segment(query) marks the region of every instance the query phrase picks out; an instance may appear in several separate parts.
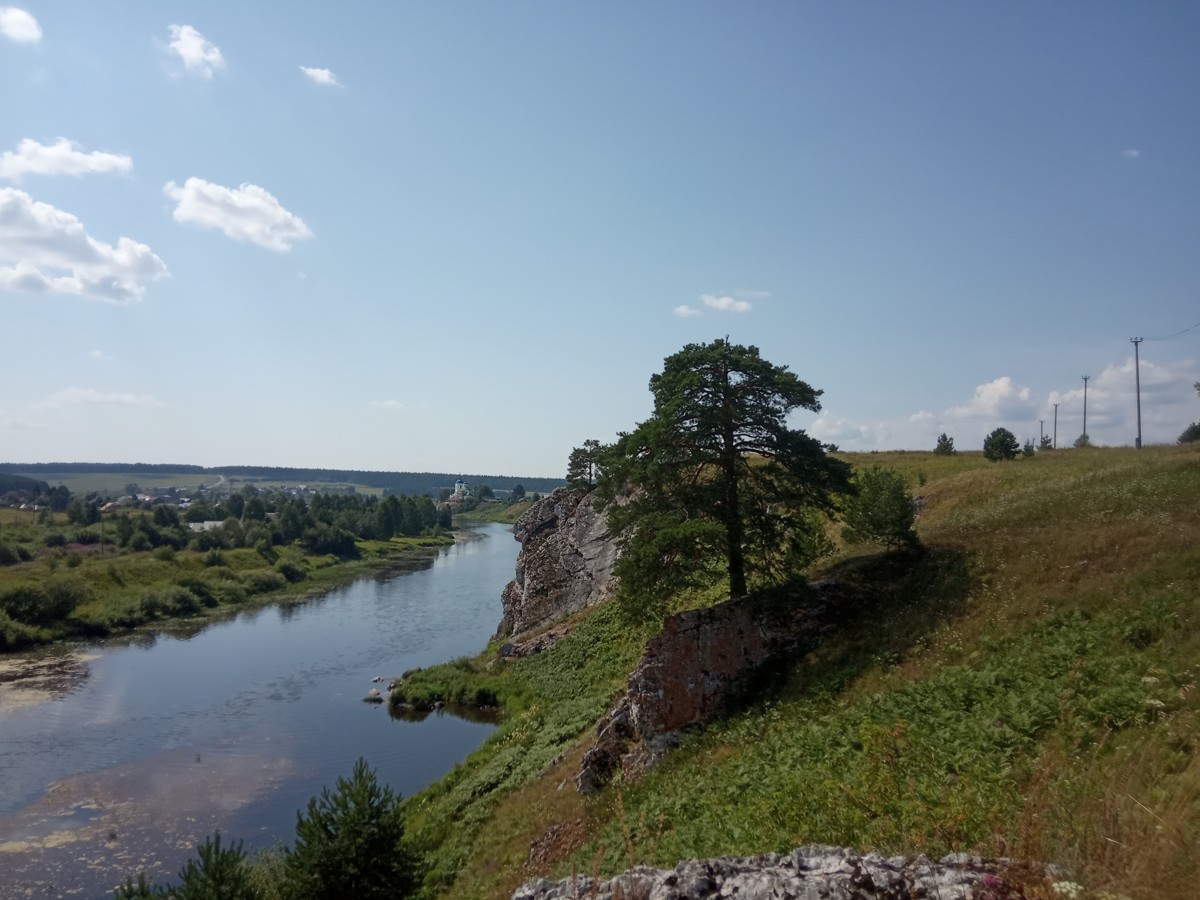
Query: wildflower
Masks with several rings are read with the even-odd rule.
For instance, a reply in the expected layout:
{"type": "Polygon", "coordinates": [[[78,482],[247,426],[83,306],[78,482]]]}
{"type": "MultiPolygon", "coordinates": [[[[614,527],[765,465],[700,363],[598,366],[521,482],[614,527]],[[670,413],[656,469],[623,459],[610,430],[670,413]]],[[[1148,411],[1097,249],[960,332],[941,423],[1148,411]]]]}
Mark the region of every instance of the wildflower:
{"type": "Polygon", "coordinates": [[[1059,881],[1051,884],[1051,890],[1054,894],[1067,900],[1075,900],[1083,895],[1084,890],[1083,886],[1077,883],[1069,881],[1059,881]]]}

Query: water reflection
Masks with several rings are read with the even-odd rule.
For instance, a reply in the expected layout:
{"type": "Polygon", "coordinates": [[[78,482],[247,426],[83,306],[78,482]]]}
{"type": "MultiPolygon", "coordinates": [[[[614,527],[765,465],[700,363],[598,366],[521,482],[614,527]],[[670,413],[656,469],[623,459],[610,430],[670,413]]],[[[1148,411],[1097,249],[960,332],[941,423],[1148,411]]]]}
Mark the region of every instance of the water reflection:
{"type": "Polygon", "coordinates": [[[386,677],[480,651],[500,618],[499,592],[512,574],[518,544],[503,526],[484,526],[481,539],[458,544],[402,573],[373,577],[294,603],[243,610],[225,621],[193,623],[53,652],[0,659],[0,884],[0,896],[57,896],[66,884],[82,896],[99,896],[143,864],[163,875],[172,875],[214,827],[252,848],[292,839],[296,811],[364,756],[383,781],[407,796],[441,775],[471,752],[495,726],[495,716],[485,710],[446,710],[417,717],[395,717],[361,701],[377,676],[386,677]]]}
{"type": "Polygon", "coordinates": [[[502,709],[492,707],[483,707],[455,704],[447,704],[435,709],[427,710],[416,709],[410,706],[394,706],[387,704],[388,714],[394,720],[408,722],[424,722],[431,716],[439,717],[448,715],[468,722],[493,725],[499,724],[503,717],[502,709]]]}

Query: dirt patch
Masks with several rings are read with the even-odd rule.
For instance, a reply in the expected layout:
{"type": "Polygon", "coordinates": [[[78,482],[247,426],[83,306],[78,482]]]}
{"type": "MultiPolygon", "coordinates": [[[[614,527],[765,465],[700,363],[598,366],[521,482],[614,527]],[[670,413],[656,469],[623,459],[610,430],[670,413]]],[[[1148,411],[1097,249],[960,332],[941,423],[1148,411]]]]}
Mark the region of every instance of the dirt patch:
{"type": "Polygon", "coordinates": [[[547,872],[556,863],[565,859],[582,846],[587,840],[587,828],[583,818],[570,821],[552,824],[542,835],[531,844],[528,858],[523,867],[523,876],[528,877],[547,872]]]}

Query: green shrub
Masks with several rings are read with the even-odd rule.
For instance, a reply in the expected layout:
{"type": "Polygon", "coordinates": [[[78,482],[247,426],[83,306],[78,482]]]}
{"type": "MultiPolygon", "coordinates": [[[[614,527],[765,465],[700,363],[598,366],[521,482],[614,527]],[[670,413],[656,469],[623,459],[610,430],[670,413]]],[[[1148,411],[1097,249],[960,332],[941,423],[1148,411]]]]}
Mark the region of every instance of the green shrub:
{"type": "Polygon", "coordinates": [[[193,615],[201,611],[203,604],[201,599],[189,589],[179,585],[173,585],[165,588],[146,591],[139,600],[139,608],[147,617],[193,615]]]}
{"type": "Polygon", "coordinates": [[[203,560],[204,565],[210,567],[221,566],[225,566],[225,558],[220,549],[214,547],[208,551],[203,560]]]}
{"type": "Polygon", "coordinates": [[[1020,447],[1018,440],[1012,432],[1005,428],[999,427],[992,431],[985,439],[983,446],[983,456],[990,461],[1010,460],[1016,457],[1020,447]]]}
{"type": "Polygon", "coordinates": [[[0,592],[0,612],[19,622],[34,625],[46,624],[66,617],[82,602],[88,599],[89,591],[84,584],[71,578],[59,577],[50,579],[44,586],[30,583],[17,584],[0,592]]]}
{"type": "Polygon", "coordinates": [[[152,554],[155,559],[166,562],[173,562],[176,557],[175,550],[170,546],[164,545],[156,548],[152,554]]]}
{"type": "Polygon", "coordinates": [[[0,566],[4,566],[13,565],[19,562],[19,557],[16,551],[5,543],[0,542],[0,566]]]}
{"type": "Polygon", "coordinates": [[[307,576],[307,571],[303,566],[286,560],[280,560],[275,564],[275,568],[288,582],[297,583],[304,580],[307,576]]]}
{"type": "Polygon", "coordinates": [[[1200,440],[1200,422],[1195,422],[1187,426],[1176,441],[1181,444],[1194,442],[1200,440]]]}
{"type": "Polygon", "coordinates": [[[36,636],[29,627],[12,619],[2,611],[0,611],[0,651],[14,651],[36,643],[36,636]]]}
{"type": "Polygon", "coordinates": [[[217,594],[209,583],[200,578],[192,577],[178,579],[177,584],[181,587],[186,589],[196,596],[200,603],[204,606],[210,608],[216,607],[220,602],[217,594]]]}
{"type": "Polygon", "coordinates": [[[65,534],[58,532],[48,532],[43,538],[43,544],[48,547],[62,547],[66,546],[68,542],[65,534]]]}
{"type": "Polygon", "coordinates": [[[264,896],[255,885],[250,864],[240,841],[233,845],[221,846],[220,832],[216,832],[213,838],[206,838],[205,843],[197,848],[197,858],[189,860],[181,870],[179,884],[163,888],[154,886],[140,873],[137,882],[128,877],[124,886],[118,886],[114,895],[117,900],[145,900],[149,898],[169,898],[173,900],[260,900],[264,896]]]}
{"type": "Polygon", "coordinates": [[[271,569],[262,569],[246,573],[243,578],[243,584],[248,594],[257,594],[268,593],[287,587],[288,581],[285,576],[271,569]]]}
{"type": "MultiPolygon", "coordinates": [[[[256,551],[268,564],[274,564],[278,559],[279,555],[272,545],[269,536],[264,535],[253,542],[253,545],[256,551]]],[[[265,531],[261,527],[255,531],[265,531]]]]}
{"type": "Polygon", "coordinates": [[[871,466],[855,472],[853,478],[858,492],[845,501],[843,537],[850,543],[879,542],[890,548],[915,545],[918,541],[914,528],[915,505],[903,477],[895,471],[877,466],[871,466]]]}
{"type": "Polygon", "coordinates": [[[364,759],[359,758],[349,779],[338,777],[334,792],[324,787],[320,796],[310,799],[306,811],[297,815],[295,846],[286,851],[287,895],[298,900],[333,900],[337,898],[357,898],[361,900],[394,900],[408,896],[415,886],[417,878],[417,858],[404,841],[405,825],[400,796],[379,783],[364,759]]]}

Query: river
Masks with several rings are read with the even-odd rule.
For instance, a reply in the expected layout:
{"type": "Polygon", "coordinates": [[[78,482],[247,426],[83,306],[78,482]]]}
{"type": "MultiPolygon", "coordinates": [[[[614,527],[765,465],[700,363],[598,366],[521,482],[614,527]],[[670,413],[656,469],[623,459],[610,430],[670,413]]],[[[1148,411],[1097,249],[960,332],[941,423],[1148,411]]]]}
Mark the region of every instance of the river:
{"type": "Polygon", "coordinates": [[[293,840],[296,811],[364,756],[382,781],[407,796],[441,776],[478,746],[493,726],[438,713],[418,722],[392,719],[383,705],[362,702],[368,692],[404,671],[480,652],[501,617],[500,592],[512,575],[518,547],[508,526],[487,524],[433,558],[377,577],[367,577],[307,601],[246,611],[228,620],[0,658],[0,897],[105,897],[127,875],[144,870],[157,881],[172,880],[198,843],[215,830],[252,848],[293,840]]]}

